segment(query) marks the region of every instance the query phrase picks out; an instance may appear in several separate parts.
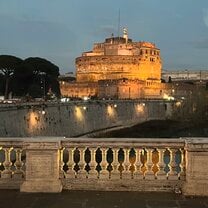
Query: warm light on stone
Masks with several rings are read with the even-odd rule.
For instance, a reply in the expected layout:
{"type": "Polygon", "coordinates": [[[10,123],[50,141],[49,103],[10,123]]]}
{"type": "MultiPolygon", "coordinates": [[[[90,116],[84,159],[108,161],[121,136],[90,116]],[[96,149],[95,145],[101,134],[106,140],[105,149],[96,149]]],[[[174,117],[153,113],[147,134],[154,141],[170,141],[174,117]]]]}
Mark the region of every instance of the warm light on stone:
{"type": "Polygon", "coordinates": [[[137,112],[139,113],[143,113],[144,111],[144,106],[142,104],[138,104],[137,107],[137,112]]]}
{"type": "Polygon", "coordinates": [[[115,109],[110,105],[108,105],[107,108],[107,113],[109,117],[114,117],[115,115],[115,109]]]}
{"type": "Polygon", "coordinates": [[[75,115],[77,120],[79,121],[83,121],[83,117],[84,119],[83,114],[83,113],[80,107],[76,106],[75,109],[75,115]]]}
{"type": "Polygon", "coordinates": [[[156,48],[155,44],[148,42],[133,42],[130,38],[126,43],[126,39],[124,38],[111,37],[106,39],[104,43],[95,43],[92,51],[88,52],[84,52],[81,57],[76,58],[76,70],[77,82],[96,82],[100,80],[115,79],[125,78],[133,80],[137,79],[142,80],[152,79],[159,80],[161,79],[161,66],[160,49],[156,48]]]}
{"type": "Polygon", "coordinates": [[[38,117],[37,113],[34,112],[30,112],[29,119],[29,123],[31,128],[32,128],[36,127],[37,123],[37,119],[38,117]]]}

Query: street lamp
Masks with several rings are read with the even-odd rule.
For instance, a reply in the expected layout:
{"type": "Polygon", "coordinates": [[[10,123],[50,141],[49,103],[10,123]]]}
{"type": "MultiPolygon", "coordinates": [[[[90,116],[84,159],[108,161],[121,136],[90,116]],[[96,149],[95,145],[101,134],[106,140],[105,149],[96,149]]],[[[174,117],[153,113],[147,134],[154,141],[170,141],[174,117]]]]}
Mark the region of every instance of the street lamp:
{"type": "Polygon", "coordinates": [[[45,96],[46,86],[45,79],[46,73],[44,72],[40,72],[41,78],[41,88],[43,91],[43,98],[45,101],[45,96]]]}

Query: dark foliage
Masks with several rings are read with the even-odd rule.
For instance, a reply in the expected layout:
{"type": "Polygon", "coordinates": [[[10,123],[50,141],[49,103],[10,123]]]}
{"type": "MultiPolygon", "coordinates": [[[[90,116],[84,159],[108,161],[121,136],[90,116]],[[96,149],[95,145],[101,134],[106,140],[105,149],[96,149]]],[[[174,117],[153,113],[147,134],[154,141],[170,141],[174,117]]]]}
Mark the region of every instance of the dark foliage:
{"type": "Polygon", "coordinates": [[[4,95],[5,89],[5,79],[3,74],[0,74],[0,95],[4,95]]]}
{"type": "Polygon", "coordinates": [[[0,91],[1,95],[4,90],[6,91],[7,86],[7,92],[5,92],[5,95],[11,92],[13,96],[18,97],[22,97],[29,96],[34,98],[37,97],[47,97],[48,92],[55,94],[57,98],[60,96],[60,92],[58,80],[59,72],[59,68],[55,65],[49,61],[45,59],[37,57],[32,58],[32,57],[28,58],[23,61],[17,57],[2,55],[0,58],[0,72],[2,72],[0,78],[0,91]]]}
{"type": "Polygon", "coordinates": [[[18,66],[22,63],[22,59],[19,58],[14,56],[6,55],[0,55],[0,72],[4,75],[5,81],[5,93],[4,91],[5,98],[8,98],[9,91],[11,90],[10,87],[10,82],[11,78],[18,66]]]}

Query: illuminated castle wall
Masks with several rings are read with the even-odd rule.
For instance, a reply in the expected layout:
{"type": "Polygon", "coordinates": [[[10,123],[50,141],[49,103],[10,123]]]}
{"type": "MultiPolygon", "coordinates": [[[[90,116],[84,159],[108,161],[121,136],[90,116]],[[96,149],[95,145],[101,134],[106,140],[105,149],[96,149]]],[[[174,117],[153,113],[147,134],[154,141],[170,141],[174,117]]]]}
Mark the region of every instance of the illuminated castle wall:
{"type": "Polygon", "coordinates": [[[115,37],[107,38],[104,43],[95,43],[92,51],[88,52],[84,52],[81,57],[76,58],[76,72],[77,82],[96,82],[100,80],[113,79],[118,79],[125,78],[133,80],[137,79],[142,80],[152,79],[159,80],[161,79],[161,66],[160,49],[156,48],[155,44],[147,42],[132,42],[132,40],[128,38],[128,35],[124,33],[123,37],[115,37]]]}

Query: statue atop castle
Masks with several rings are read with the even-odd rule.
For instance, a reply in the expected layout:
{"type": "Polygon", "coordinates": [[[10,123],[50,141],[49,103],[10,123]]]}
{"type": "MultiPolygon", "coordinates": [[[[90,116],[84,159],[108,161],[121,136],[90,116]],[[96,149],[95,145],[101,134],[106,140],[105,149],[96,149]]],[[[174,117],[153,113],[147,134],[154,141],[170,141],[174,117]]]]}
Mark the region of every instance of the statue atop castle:
{"type": "Polygon", "coordinates": [[[127,28],[123,28],[123,37],[126,41],[126,45],[128,41],[128,32],[127,28]]]}

